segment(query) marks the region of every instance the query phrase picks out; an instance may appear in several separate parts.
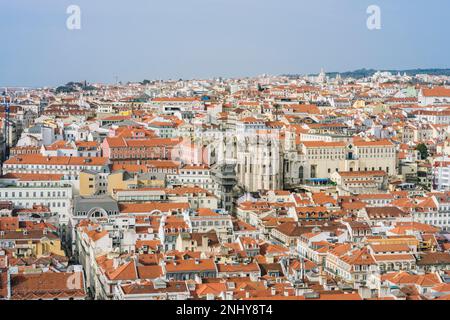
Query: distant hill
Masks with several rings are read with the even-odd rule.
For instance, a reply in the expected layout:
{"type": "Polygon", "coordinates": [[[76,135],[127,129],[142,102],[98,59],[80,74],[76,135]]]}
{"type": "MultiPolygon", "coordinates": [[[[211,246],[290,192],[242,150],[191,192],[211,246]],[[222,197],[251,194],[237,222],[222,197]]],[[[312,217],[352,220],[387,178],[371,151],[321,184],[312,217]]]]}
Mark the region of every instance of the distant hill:
{"type": "MultiPolygon", "coordinates": [[[[344,78],[354,78],[358,79],[373,76],[377,71],[386,72],[390,72],[394,74],[399,73],[403,75],[405,73],[410,76],[413,76],[418,74],[439,75],[450,76],[450,69],[440,69],[436,68],[422,69],[398,70],[383,70],[367,69],[363,68],[358,70],[353,71],[341,72],[329,72],[325,74],[330,77],[335,77],[338,73],[344,78]]],[[[299,75],[284,75],[291,77],[299,77],[299,75]]],[[[309,74],[309,76],[317,76],[317,74],[309,74]]]]}

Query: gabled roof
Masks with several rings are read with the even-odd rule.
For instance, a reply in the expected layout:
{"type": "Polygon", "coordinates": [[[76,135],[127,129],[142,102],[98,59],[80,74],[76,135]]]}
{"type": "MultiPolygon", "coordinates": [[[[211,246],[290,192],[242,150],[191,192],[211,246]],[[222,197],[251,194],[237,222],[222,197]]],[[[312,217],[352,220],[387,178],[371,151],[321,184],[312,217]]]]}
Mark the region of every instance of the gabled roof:
{"type": "Polygon", "coordinates": [[[133,258],[131,260],[121,265],[116,269],[110,270],[112,271],[107,271],[105,272],[107,276],[110,280],[135,280],[139,278],[138,275],[136,265],[136,264],[133,258]]]}
{"type": "Polygon", "coordinates": [[[441,283],[441,281],[438,276],[434,273],[430,273],[421,275],[416,275],[407,273],[407,272],[402,271],[400,272],[396,272],[388,273],[381,275],[381,281],[388,281],[392,283],[400,285],[415,284],[417,285],[431,287],[441,283]]]}
{"type": "Polygon", "coordinates": [[[67,298],[84,298],[86,295],[84,286],[83,275],[81,272],[76,273],[58,272],[43,272],[45,273],[21,274],[15,274],[11,275],[11,297],[13,300],[36,299],[67,298]],[[68,282],[72,284],[72,287],[67,286],[68,282]]]}
{"type": "Polygon", "coordinates": [[[426,88],[422,89],[422,92],[423,96],[428,97],[450,97],[450,88],[439,87],[435,87],[430,89],[426,88]]]}
{"type": "Polygon", "coordinates": [[[190,259],[188,260],[178,260],[175,262],[167,262],[164,267],[167,273],[188,272],[198,272],[203,271],[216,272],[216,266],[213,259],[190,259]]]}

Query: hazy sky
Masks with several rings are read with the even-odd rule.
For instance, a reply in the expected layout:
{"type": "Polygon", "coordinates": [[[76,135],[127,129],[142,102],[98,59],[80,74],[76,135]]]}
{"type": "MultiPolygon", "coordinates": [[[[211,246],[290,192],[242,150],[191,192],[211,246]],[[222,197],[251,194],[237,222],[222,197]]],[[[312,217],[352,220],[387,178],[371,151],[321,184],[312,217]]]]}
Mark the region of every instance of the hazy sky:
{"type": "Polygon", "coordinates": [[[144,79],[197,78],[253,76],[258,74],[307,73],[318,72],[322,66],[327,71],[347,71],[365,67],[376,69],[430,67],[450,67],[450,1],[444,0],[185,0],[0,0],[0,28],[2,43],[0,51],[0,85],[19,86],[38,86],[63,84],[69,81],[114,82],[116,76],[122,81],[139,81],[144,79]],[[70,31],[66,27],[66,9],[71,3],[81,7],[81,30],[70,31]],[[372,4],[380,5],[382,30],[371,31],[366,28],[367,7],[372,4]]]}

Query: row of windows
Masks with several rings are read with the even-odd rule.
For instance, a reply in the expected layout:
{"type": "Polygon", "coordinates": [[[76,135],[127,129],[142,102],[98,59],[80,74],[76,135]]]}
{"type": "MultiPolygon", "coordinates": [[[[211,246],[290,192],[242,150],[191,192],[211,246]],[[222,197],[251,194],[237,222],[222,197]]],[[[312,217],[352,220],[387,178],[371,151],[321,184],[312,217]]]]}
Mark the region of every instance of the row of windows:
{"type": "Polygon", "coordinates": [[[425,224],[436,225],[450,225],[450,220],[447,221],[443,220],[425,220],[425,224]]]}
{"type": "Polygon", "coordinates": [[[225,221],[221,220],[223,221],[194,221],[192,222],[192,226],[228,226],[230,225],[229,221],[225,221]]]}
{"type": "MultiPolygon", "coordinates": [[[[212,188],[213,186],[213,185],[206,183],[205,185],[205,179],[188,179],[180,178],[181,182],[194,183],[203,184],[203,187],[207,189],[211,186],[212,188]]],[[[209,180],[210,179],[206,180],[209,181],[209,180]]]]}
{"type": "Polygon", "coordinates": [[[359,154],[379,153],[393,153],[396,151],[392,148],[371,148],[369,149],[359,148],[359,154]]]}
{"type": "Polygon", "coordinates": [[[450,213],[425,213],[425,215],[424,215],[426,218],[431,217],[429,218],[434,217],[445,217],[449,216],[450,218],[450,213]]]}
{"type": "Polygon", "coordinates": [[[123,153],[117,154],[113,154],[114,158],[119,158],[119,159],[123,158],[127,159],[129,158],[133,159],[150,158],[155,159],[161,157],[162,154],[161,153],[151,152],[152,153],[139,154],[131,153],[133,154],[123,153]]]}
{"type": "Polygon", "coordinates": [[[50,208],[64,208],[66,207],[66,203],[65,201],[59,202],[61,201],[56,201],[52,202],[17,202],[17,206],[19,207],[23,207],[28,208],[32,206],[39,205],[46,206],[50,208]]]}
{"type": "Polygon", "coordinates": [[[159,168],[152,168],[154,169],[149,169],[148,172],[157,173],[177,173],[177,169],[171,169],[163,168],[165,169],[159,168]]]}
{"type": "MultiPolygon", "coordinates": [[[[87,216],[87,212],[85,211],[78,211],[73,213],[74,216],[87,216]]],[[[113,215],[117,215],[118,213],[118,211],[113,211],[109,210],[111,211],[107,211],[108,216],[113,215]]],[[[94,216],[100,217],[101,215],[97,213],[94,213],[94,216]]]]}
{"type": "MultiPolygon", "coordinates": [[[[385,171],[388,173],[389,173],[389,167],[387,166],[385,171]]],[[[378,170],[381,171],[384,169],[382,167],[378,167],[378,170]]],[[[370,168],[365,167],[364,170],[364,171],[368,171],[370,168]]],[[[373,168],[372,166],[371,171],[375,171],[376,170],[374,166],[373,168]]],[[[353,168],[350,168],[350,171],[354,171],[353,168]]],[[[361,168],[358,168],[358,171],[362,171],[361,168]]]]}
{"type": "Polygon", "coordinates": [[[321,154],[344,154],[344,150],[331,149],[308,149],[307,155],[308,154],[312,154],[316,155],[321,154]]]}
{"type": "MultiPolygon", "coordinates": [[[[311,155],[313,156],[308,156],[308,159],[319,160],[325,159],[336,160],[344,160],[346,156],[342,155],[322,155],[316,156],[318,155],[311,155]]],[[[354,155],[348,156],[348,158],[353,159],[362,158],[367,159],[371,158],[373,159],[384,158],[387,156],[385,155],[379,155],[373,154],[371,155],[354,155]]]]}
{"type": "Polygon", "coordinates": [[[48,169],[46,170],[53,169],[69,170],[77,171],[84,170],[98,170],[100,166],[79,165],[75,166],[69,165],[45,165],[47,164],[42,165],[20,164],[6,164],[5,167],[7,168],[20,169],[24,169],[28,170],[33,169],[48,169]]]}
{"type": "Polygon", "coordinates": [[[181,174],[194,175],[208,175],[210,174],[209,171],[196,171],[198,170],[192,171],[186,171],[182,170],[181,173],[181,174]]]}
{"type": "MultiPolygon", "coordinates": [[[[198,203],[203,204],[206,202],[202,199],[198,201],[195,199],[193,199],[193,203],[195,203],[200,202],[198,203]]],[[[207,200],[206,203],[209,204],[211,203],[211,200],[207,200]]]]}
{"type": "Polygon", "coordinates": [[[39,197],[43,198],[44,197],[53,197],[51,198],[60,197],[66,197],[67,195],[66,191],[52,191],[54,192],[48,191],[36,191],[30,192],[26,191],[21,191],[15,192],[17,191],[14,191],[10,192],[0,192],[0,198],[7,198],[11,197],[14,198],[17,196],[18,198],[25,197],[27,198],[32,197],[34,198],[39,197]]]}
{"type": "MultiPolygon", "coordinates": [[[[324,154],[332,155],[336,154],[337,155],[343,155],[345,150],[341,149],[308,149],[307,154],[318,155],[326,155],[324,154]]],[[[367,149],[359,148],[359,150],[358,154],[366,154],[391,153],[395,153],[395,150],[392,148],[378,148],[374,149],[374,148],[367,149]]]]}

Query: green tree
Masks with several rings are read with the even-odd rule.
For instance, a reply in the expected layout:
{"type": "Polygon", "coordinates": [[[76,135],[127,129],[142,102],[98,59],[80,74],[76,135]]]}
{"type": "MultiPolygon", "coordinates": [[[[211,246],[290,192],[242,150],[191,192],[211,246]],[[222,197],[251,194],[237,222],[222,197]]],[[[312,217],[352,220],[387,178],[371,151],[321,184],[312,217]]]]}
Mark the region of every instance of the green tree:
{"type": "Polygon", "coordinates": [[[429,154],[428,155],[428,150],[427,146],[423,143],[417,145],[416,150],[418,150],[420,152],[421,158],[422,159],[424,160],[427,159],[427,158],[429,154]]]}

